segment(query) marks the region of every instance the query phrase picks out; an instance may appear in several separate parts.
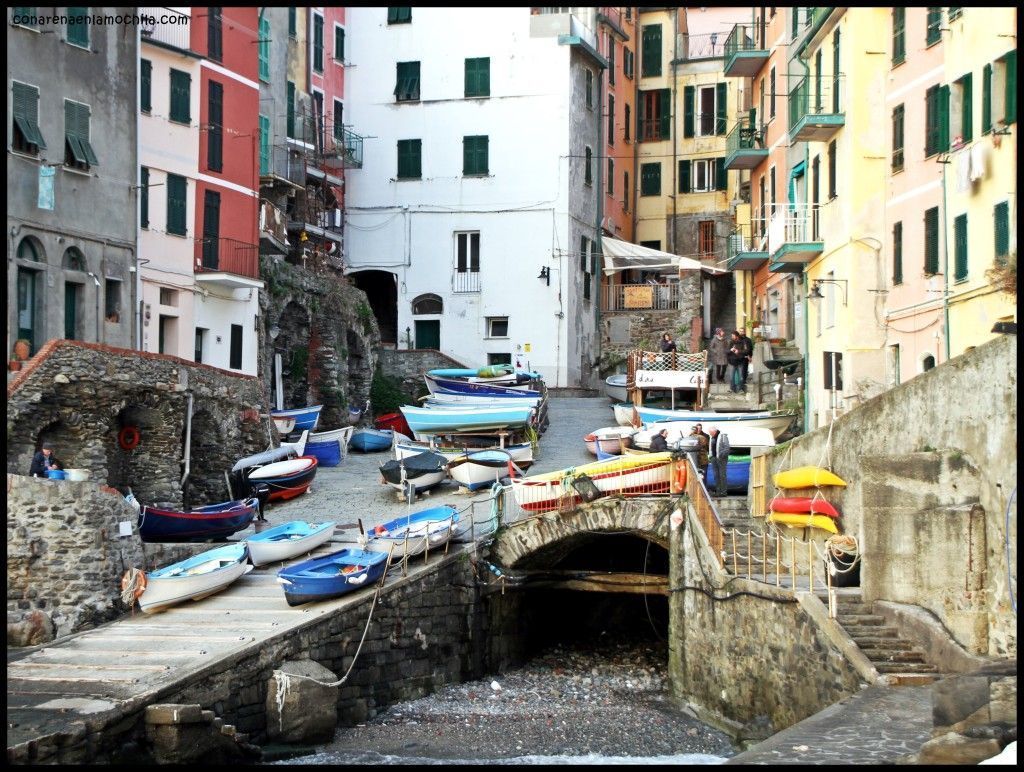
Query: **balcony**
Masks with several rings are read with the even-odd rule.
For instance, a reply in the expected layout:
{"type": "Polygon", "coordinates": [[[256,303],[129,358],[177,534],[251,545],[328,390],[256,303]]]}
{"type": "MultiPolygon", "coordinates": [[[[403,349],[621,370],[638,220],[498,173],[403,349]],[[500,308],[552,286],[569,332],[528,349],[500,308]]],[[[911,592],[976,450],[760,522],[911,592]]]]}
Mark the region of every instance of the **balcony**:
{"type": "Polygon", "coordinates": [[[313,153],[319,152],[319,159],[326,170],[331,171],[339,171],[352,168],[362,168],[363,148],[363,137],[348,130],[343,130],[342,136],[336,136],[330,132],[325,136],[323,149],[313,153]]]}
{"type": "Polygon", "coordinates": [[[169,49],[191,53],[190,48],[191,20],[189,15],[178,10],[166,7],[140,7],[137,12],[144,21],[140,22],[141,42],[154,44],[169,49]],[[172,23],[171,19],[179,19],[183,23],[172,23]]]}
{"type": "Polygon", "coordinates": [[[729,133],[726,140],[726,156],[724,164],[727,170],[748,170],[757,167],[763,159],[767,158],[769,151],[764,146],[761,133],[749,119],[742,119],[729,133]]]}
{"type": "Polygon", "coordinates": [[[682,62],[723,58],[725,50],[726,38],[722,32],[697,34],[679,33],[678,39],[680,55],[677,61],[682,62]]]}
{"type": "Polygon", "coordinates": [[[259,246],[234,239],[219,237],[205,237],[195,240],[195,278],[198,283],[214,284],[233,289],[242,288],[259,288],[263,286],[259,278],[259,246]]]}
{"type": "Polygon", "coordinates": [[[286,219],[283,213],[268,201],[262,200],[260,206],[260,254],[267,255],[286,255],[290,246],[287,236],[286,219]]]}
{"type": "Polygon", "coordinates": [[[480,272],[477,270],[467,270],[463,269],[454,272],[452,276],[452,289],[453,293],[473,293],[481,291],[481,285],[480,272]]]}
{"type": "Polygon", "coordinates": [[[674,281],[664,284],[610,284],[605,286],[601,295],[602,312],[611,312],[640,310],[663,311],[677,311],[680,307],[680,296],[679,283],[674,281]]]}
{"type": "Polygon", "coordinates": [[[723,51],[725,60],[724,67],[724,74],[728,77],[750,77],[757,74],[769,57],[769,51],[761,44],[755,44],[757,33],[756,26],[749,24],[736,24],[726,40],[723,51]]]}
{"type": "Polygon", "coordinates": [[[769,270],[773,272],[801,272],[806,265],[822,253],[824,245],[819,226],[820,205],[780,205],[768,223],[768,250],[770,257],[769,270]]]}
{"type": "Polygon", "coordinates": [[[841,76],[830,79],[816,79],[802,78],[788,95],[789,132],[791,141],[828,141],[845,123],[845,117],[842,111],[845,79],[841,76]]]}
{"type": "Polygon", "coordinates": [[[305,184],[305,158],[302,152],[293,147],[284,145],[276,145],[269,148],[269,153],[265,155],[261,154],[260,165],[260,177],[261,185],[273,185],[277,183],[282,183],[297,188],[303,188],[305,184]]]}
{"type": "Polygon", "coordinates": [[[732,270],[755,270],[767,261],[768,257],[767,244],[767,236],[764,226],[764,221],[760,218],[755,218],[751,222],[741,225],[729,236],[726,247],[726,253],[727,269],[732,270]]]}

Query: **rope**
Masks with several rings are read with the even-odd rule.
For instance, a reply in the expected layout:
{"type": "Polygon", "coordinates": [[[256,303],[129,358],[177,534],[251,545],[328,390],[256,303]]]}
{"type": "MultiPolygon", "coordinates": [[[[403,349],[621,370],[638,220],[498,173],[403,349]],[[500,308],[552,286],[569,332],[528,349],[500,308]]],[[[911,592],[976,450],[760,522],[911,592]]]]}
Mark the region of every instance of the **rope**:
{"type": "Polygon", "coordinates": [[[128,569],[125,577],[122,582],[123,586],[121,597],[122,601],[128,606],[133,607],[136,599],[140,593],[140,586],[144,587],[145,579],[145,573],[135,567],[128,569]]]}
{"type": "Polygon", "coordinates": [[[823,466],[823,462],[827,460],[827,465],[823,467],[832,472],[831,455],[831,443],[834,424],[836,422],[832,421],[829,424],[829,428],[826,443],[823,449],[817,465],[819,467],[823,466]]]}
{"type": "MultiPolygon", "coordinates": [[[[773,476],[781,471],[783,465],[791,456],[793,448],[792,441],[787,446],[786,452],[783,455],[776,466],[773,476]]],[[[767,506],[768,513],[772,510],[772,505],[776,499],[780,497],[780,489],[774,485],[774,478],[773,480],[773,487],[775,488],[775,492],[772,497],[767,506]]]]}

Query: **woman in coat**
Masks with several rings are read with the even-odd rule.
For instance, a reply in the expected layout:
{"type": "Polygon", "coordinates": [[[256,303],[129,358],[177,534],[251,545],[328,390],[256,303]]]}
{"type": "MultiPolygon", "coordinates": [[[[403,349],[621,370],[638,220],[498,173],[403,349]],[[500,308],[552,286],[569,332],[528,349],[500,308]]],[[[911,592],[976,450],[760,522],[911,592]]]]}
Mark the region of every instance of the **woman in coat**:
{"type": "Polygon", "coordinates": [[[727,357],[729,346],[729,341],[725,338],[723,328],[716,328],[714,336],[710,340],[708,346],[708,361],[712,368],[710,382],[724,383],[728,361],[727,357]]]}

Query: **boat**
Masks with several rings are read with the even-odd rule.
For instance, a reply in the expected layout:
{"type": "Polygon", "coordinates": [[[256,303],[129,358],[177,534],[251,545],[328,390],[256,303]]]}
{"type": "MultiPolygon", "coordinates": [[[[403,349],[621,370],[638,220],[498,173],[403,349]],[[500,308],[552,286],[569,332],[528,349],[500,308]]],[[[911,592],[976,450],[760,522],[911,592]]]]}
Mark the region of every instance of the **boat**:
{"type": "Polygon", "coordinates": [[[515,404],[523,404],[517,400],[526,400],[538,403],[546,400],[546,395],[536,391],[521,391],[502,394],[483,394],[460,392],[439,388],[428,395],[430,400],[446,403],[457,403],[476,404],[482,402],[489,402],[515,404]]]}
{"type": "Polygon", "coordinates": [[[624,446],[629,446],[631,437],[638,431],[631,427],[616,427],[604,427],[596,430],[584,436],[584,441],[589,452],[596,455],[599,449],[606,453],[614,455],[619,454],[624,446]]]}
{"type": "Polygon", "coordinates": [[[380,472],[385,482],[401,492],[405,492],[407,484],[412,484],[417,492],[434,486],[442,482],[447,475],[446,468],[448,461],[443,455],[431,451],[427,451],[407,458],[389,460],[380,466],[380,472]]]}
{"type": "Polygon", "coordinates": [[[391,447],[394,439],[394,432],[390,430],[382,430],[365,427],[354,431],[349,442],[350,448],[363,452],[375,452],[385,450],[391,447]]]}
{"type": "Polygon", "coordinates": [[[304,454],[316,457],[321,467],[335,467],[341,463],[342,457],[346,455],[349,440],[354,430],[350,425],[342,428],[318,433],[311,433],[304,449],[304,454]]]}
{"type": "Polygon", "coordinates": [[[278,432],[282,436],[286,436],[295,430],[296,418],[293,416],[272,416],[272,419],[278,432]]]}
{"type": "Polygon", "coordinates": [[[248,545],[250,561],[255,567],[289,559],[309,552],[330,540],[334,533],[336,526],[336,522],[312,523],[296,520],[265,530],[247,538],[244,542],[248,545]]]}
{"type": "Polygon", "coordinates": [[[617,425],[624,426],[640,426],[643,422],[636,412],[633,404],[626,402],[617,403],[612,406],[614,416],[617,425]]]}
{"type": "Polygon", "coordinates": [[[220,591],[254,568],[247,560],[248,552],[244,542],[218,547],[146,574],[145,588],[138,600],[142,611],[148,614],[158,612],[185,600],[199,600],[220,591]]]}
{"type": "Polygon", "coordinates": [[[830,471],[821,467],[809,466],[804,466],[777,473],[773,477],[773,482],[777,488],[795,489],[830,485],[846,487],[846,482],[830,471]]]}
{"type": "MultiPolygon", "coordinates": [[[[728,437],[730,445],[730,455],[750,455],[756,451],[774,447],[776,443],[773,431],[762,427],[751,427],[743,425],[735,425],[719,429],[728,437]]],[[[683,450],[695,450],[688,442],[692,436],[692,424],[684,422],[662,422],[648,425],[634,434],[631,439],[632,449],[647,450],[654,435],[664,429],[668,429],[667,441],[670,449],[683,450]]],[[[705,432],[709,431],[713,424],[702,422],[705,432]]]]}
{"type": "Polygon", "coordinates": [[[310,602],[335,598],[371,585],[381,577],[387,564],[388,554],[384,552],[367,551],[353,548],[347,548],[322,557],[314,558],[279,570],[276,579],[281,584],[289,607],[310,602]]]}
{"type": "Polygon", "coordinates": [[[628,398],[626,375],[621,373],[609,376],[605,380],[606,385],[605,390],[607,395],[613,402],[620,403],[625,403],[628,398]]]}
{"type": "Polygon", "coordinates": [[[314,430],[318,422],[322,405],[316,405],[307,407],[288,410],[271,410],[270,414],[273,419],[284,418],[295,418],[295,424],[293,430],[298,431],[305,429],[314,430]]]}
{"type": "Polygon", "coordinates": [[[769,502],[769,510],[780,513],[805,514],[819,514],[837,518],[841,515],[831,503],[820,497],[776,497],[769,502]]]}
{"type": "Polygon", "coordinates": [[[235,500],[210,505],[187,511],[181,511],[143,505],[140,509],[138,524],[140,536],[144,542],[179,542],[223,539],[248,527],[259,510],[259,500],[255,497],[242,500],[235,500]]]}
{"type": "Polygon", "coordinates": [[[310,431],[308,428],[301,431],[298,439],[293,441],[280,441],[280,447],[290,448],[295,456],[300,456],[304,455],[306,446],[309,438],[310,431]]]}
{"type": "Polygon", "coordinates": [[[796,416],[795,412],[788,411],[726,412],[671,410],[641,406],[636,408],[637,414],[646,427],[656,422],[661,425],[670,424],[688,433],[693,424],[701,423],[705,431],[709,431],[712,426],[716,426],[722,431],[728,434],[731,426],[751,426],[771,429],[775,438],[779,437],[789,428],[796,416]]]}
{"type": "Polygon", "coordinates": [[[342,427],[342,428],[320,432],[311,432],[308,436],[308,443],[340,442],[347,445],[349,439],[354,432],[354,427],[350,426],[342,427]]]}
{"type": "MultiPolygon", "coordinates": [[[[727,460],[726,471],[726,488],[728,492],[747,492],[749,483],[750,465],[750,455],[730,455],[727,460]]],[[[713,492],[717,487],[717,480],[715,467],[714,463],[709,463],[705,483],[707,490],[713,492]]]]}
{"type": "Polygon", "coordinates": [[[502,383],[491,381],[467,380],[456,378],[433,376],[428,373],[424,377],[428,390],[432,393],[440,387],[452,392],[474,394],[489,394],[493,396],[503,396],[518,393],[540,393],[543,389],[542,382],[531,378],[518,378],[513,381],[502,383]]]}
{"type": "MultiPolygon", "coordinates": [[[[573,484],[574,479],[584,476],[591,481],[602,495],[616,495],[635,496],[669,492],[672,483],[673,467],[671,453],[660,452],[636,456],[626,455],[603,461],[598,461],[567,469],[510,480],[515,499],[522,509],[534,512],[542,512],[578,505],[583,497],[573,484]]],[[[680,463],[681,474],[685,474],[685,468],[680,463]]]]}
{"type": "Polygon", "coordinates": [[[368,548],[389,552],[394,560],[399,560],[420,554],[429,549],[434,549],[444,546],[459,529],[459,515],[454,507],[449,505],[441,505],[396,518],[375,527],[363,538],[367,540],[368,548]],[[394,552],[390,553],[393,544],[394,552]]]}
{"type": "Polygon", "coordinates": [[[490,486],[503,477],[508,476],[511,457],[507,451],[494,449],[470,452],[447,463],[448,475],[461,486],[471,491],[490,486]]]}
{"type": "Polygon", "coordinates": [[[487,444],[476,447],[469,443],[473,438],[466,437],[463,444],[453,444],[453,440],[449,438],[448,442],[419,442],[408,439],[397,441],[394,446],[394,454],[396,459],[406,458],[429,450],[443,455],[449,462],[465,455],[469,452],[478,452],[488,450],[495,450],[507,453],[512,461],[518,466],[524,469],[533,464],[533,444],[529,442],[514,443],[505,445],[491,445],[489,438],[487,444]]]}
{"type": "Polygon", "coordinates": [[[415,435],[507,429],[527,426],[536,411],[532,406],[527,405],[520,407],[515,406],[463,408],[423,408],[407,405],[400,408],[415,435]]]}
{"type": "Polygon", "coordinates": [[[793,527],[802,528],[812,527],[827,531],[833,534],[838,534],[838,529],[834,519],[825,515],[769,512],[767,516],[767,521],[793,527]]]}
{"type": "Polygon", "coordinates": [[[256,469],[248,474],[247,479],[250,483],[261,483],[267,485],[270,489],[269,501],[286,500],[297,497],[307,491],[315,476],[319,462],[315,457],[307,456],[301,456],[294,459],[276,462],[256,469]]]}
{"type": "Polygon", "coordinates": [[[411,430],[400,412],[388,413],[377,417],[374,422],[374,428],[381,430],[391,430],[406,435],[411,435],[411,430]]]}
{"type": "Polygon", "coordinates": [[[250,468],[264,465],[291,457],[295,455],[294,449],[290,446],[283,445],[277,448],[273,448],[266,451],[242,458],[233,465],[231,472],[236,473],[243,472],[250,468]]]}

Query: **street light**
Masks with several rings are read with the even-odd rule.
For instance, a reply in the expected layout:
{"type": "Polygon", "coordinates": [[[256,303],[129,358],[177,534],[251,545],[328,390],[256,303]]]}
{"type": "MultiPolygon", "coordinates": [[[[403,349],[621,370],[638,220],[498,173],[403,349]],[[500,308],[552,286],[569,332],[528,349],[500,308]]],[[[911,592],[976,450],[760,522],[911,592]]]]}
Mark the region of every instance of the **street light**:
{"type": "Polygon", "coordinates": [[[843,292],[843,305],[847,306],[847,280],[835,279],[814,279],[811,289],[807,296],[809,300],[821,300],[824,296],[821,291],[821,284],[833,284],[840,285],[843,292]]]}

